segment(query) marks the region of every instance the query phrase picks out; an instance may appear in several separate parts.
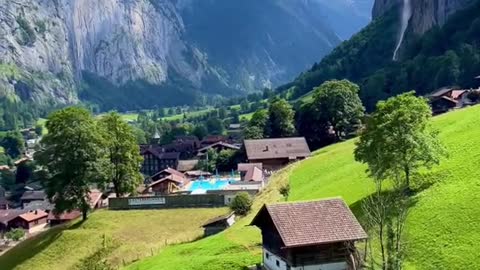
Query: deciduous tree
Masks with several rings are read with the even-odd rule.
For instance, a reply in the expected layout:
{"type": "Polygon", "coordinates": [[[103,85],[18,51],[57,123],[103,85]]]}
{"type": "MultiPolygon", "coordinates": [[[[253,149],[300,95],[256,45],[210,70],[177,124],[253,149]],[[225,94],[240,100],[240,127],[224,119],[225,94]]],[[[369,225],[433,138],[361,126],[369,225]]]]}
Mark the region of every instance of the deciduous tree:
{"type": "Polygon", "coordinates": [[[40,150],[35,153],[35,160],[49,173],[43,183],[48,196],[55,205],[54,211],[59,213],[76,209],[81,209],[83,216],[83,220],[86,220],[88,211],[90,207],[89,195],[92,185],[102,186],[106,180],[106,174],[105,169],[108,165],[105,151],[106,147],[105,136],[89,112],[83,108],[71,107],[53,113],[49,117],[46,124],[49,133],[42,138],[40,150]]]}
{"type": "Polygon", "coordinates": [[[291,105],[284,99],[274,98],[271,102],[269,107],[268,114],[269,115],[267,129],[267,134],[272,138],[290,137],[296,133],[294,122],[294,112],[291,105]]]}
{"type": "Polygon", "coordinates": [[[117,197],[121,197],[126,194],[134,192],[135,190],[142,181],[142,176],[140,172],[141,164],[143,160],[140,154],[139,146],[136,141],[136,137],[133,129],[124,121],[123,121],[118,113],[112,112],[102,117],[100,121],[101,125],[104,129],[105,139],[107,143],[107,156],[110,162],[108,172],[109,180],[113,183],[115,192],[117,197]]]}
{"type": "Polygon", "coordinates": [[[317,88],[314,93],[312,105],[317,114],[320,114],[334,129],[337,140],[342,139],[344,136],[353,131],[359,126],[365,110],[359,97],[359,86],[347,80],[338,81],[337,79],[332,81],[327,81],[317,88]]]}

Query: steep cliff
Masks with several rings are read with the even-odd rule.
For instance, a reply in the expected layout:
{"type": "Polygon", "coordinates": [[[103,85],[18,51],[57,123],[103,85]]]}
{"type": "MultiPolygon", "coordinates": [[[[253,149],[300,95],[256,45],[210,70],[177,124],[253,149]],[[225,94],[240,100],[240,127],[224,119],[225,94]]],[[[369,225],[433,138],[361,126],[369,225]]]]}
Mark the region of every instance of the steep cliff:
{"type": "MultiPolygon", "coordinates": [[[[410,22],[411,31],[416,34],[423,34],[434,26],[437,25],[442,25],[446,22],[448,17],[460,9],[464,8],[473,0],[409,0],[411,6],[412,14],[410,22]]],[[[401,10],[405,0],[375,0],[372,15],[374,19],[380,17],[390,10],[395,7],[401,10]]]]}
{"type": "MultiPolygon", "coordinates": [[[[198,93],[225,94],[239,93],[284,82],[312,64],[312,59],[318,59],[330,52],[341,40],[326,18],[329,8],[322,0],[289,1],[285,0],[245,0],[241,1],[207,0],[0,0],[0,63],[4,70],[16,70],[15,76],[6,72],[0,72],[0,86],[2,95],[18,99],[57,104],[74,103],[81,99],[98,103],[105,109],[117,107],[123,109],[191,102],[198,93]]],[[[352,32],[362,23],[347,30],[352,32]]]]}

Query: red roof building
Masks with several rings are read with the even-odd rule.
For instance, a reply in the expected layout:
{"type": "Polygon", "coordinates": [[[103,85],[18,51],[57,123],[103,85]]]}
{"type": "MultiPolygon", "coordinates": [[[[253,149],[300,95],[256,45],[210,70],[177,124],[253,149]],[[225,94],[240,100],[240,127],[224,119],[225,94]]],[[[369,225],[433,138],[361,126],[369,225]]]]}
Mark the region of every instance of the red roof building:
{"type": "Polygon", "coordinates": [[[55,214],[52,212],[49,213],[47,220],[50,225],[53,226],[69,222],[78,218],[82,216],[82,213],[78,210],[74,210],[70,212],[66,212],[59,214],[55,214]]]}
{"type": "Polygon", "coordinates": [[[290,269],[353,269],[352,266],[357,266],[361,264],[361,258],[355,248],[355,241],[367,239],[367,235],[343,200],[339,199],[329,199],[320,201],[266,205],[261,209],[251,223],[261,229],[263,242],[263,261],[266,268],[271,270],[290,269]]]}
{"type": "Polygon", "coordinates": [[[8,222],[8,227],[11,228],[21,228],[29,232],[31,232],[36,229],[34,228],[41,227],[45,227],[46,224],[47,226],[47,220],[48,214],[45,212],[41,210],[33,210],[35,211],[31,211],[21,214],[8,222]]]}

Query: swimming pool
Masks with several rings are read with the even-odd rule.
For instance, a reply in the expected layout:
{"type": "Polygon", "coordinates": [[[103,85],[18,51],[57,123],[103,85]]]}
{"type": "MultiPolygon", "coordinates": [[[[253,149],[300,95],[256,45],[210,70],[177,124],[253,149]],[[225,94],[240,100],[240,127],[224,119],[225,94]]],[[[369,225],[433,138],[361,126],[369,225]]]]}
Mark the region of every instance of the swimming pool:
{"type": "Polygon", "coordinates": [[[192,182],[187,190],[192,192],[192,194],[199,194],[204,193],[209,190],[222,190],[232,182],[236,180],[228,179],[213,179],[211,180],[197,180],[192,182]]]}

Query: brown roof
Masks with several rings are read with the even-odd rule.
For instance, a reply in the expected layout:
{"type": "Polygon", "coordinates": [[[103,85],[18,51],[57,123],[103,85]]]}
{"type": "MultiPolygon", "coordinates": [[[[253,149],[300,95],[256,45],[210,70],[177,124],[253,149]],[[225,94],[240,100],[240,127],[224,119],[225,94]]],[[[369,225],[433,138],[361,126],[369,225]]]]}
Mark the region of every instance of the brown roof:
{"type": "Polygon", "coordinates": [[[70,212],[66,212],[56,215],[52,212],[50,212],[47,219],[50,220],[59,220],[68,221],[73,220],[81,216],[83,214],[78,210],[74,210],[70,212]]]}
{"type": "Polygon", "coordinates": [[[234,212],[231,212],[231,213],[224,215],[219,216],[211,219],[207,221],[207,222],[202,225],[202,227],[206,227],[207,226],[215,223],[221,221],[226,220],[233,216],[234,214],[234,212]]]}
{"type": "Polygon", "coordinates": [[[45,200],[47,197],[46,193],[44,191],[40,190],[38,191],[25,191],[22,196],[21,199],[22,200],[45,200]]]}
{"type": "Polygon", "coordinates": [[[296,138],[286,138],[272,139],[250,140],[245,140],[245,145],[247,156],[249,160],[273,159],[284,158],[295,159],[308,157],[311,153],[307,143],[304,137],[298,137],[296,138]]]}
{"type": "Polygon", "coordinates": [[[262,170],[263,168],[263,164],[261,163],[241,163],[237,164],[237,170],[240,172],[244,171],[248,171],[251,167],[256,167],[262,170]]]}
{"type": "Polygon", "coordinates": [[[452,103],[457,104],[458,102],[458,101],[452,98],[446,96],[442,96],[441,99],[448,101],[452,103]]]}
{"type": "Polygon", "coordinates": [[[179,171],[184,172],[193,170],[198,164],[199,160],[179,160],[177,168],[179,171]]]}
{"type": "Polygon", "coordinates": [[[468,92],[467,90],[455,90],[453,91],[452,92],[451,97],[456,100],[460,98],[461,98],[462,95],[468,92]]]}
{"type": "Polygon", "coordinates": [[[454,88],[446,87],[444,88],[442,88],[437,90],[430,94],[430,97],[434,97],[435,98],[443,96],[454,90],[454,88]]]}
{"type": "Polygon", "coordinates": [[[27,210],[19,209],[10,209],[8,210],[0,210],[0,223],[2,223],[5,225],[11,220],[27,212],[27,210]]]}
{"type": "Polygon", "coordinates": [[[158,175],[164,173],[171,174],[169,175],[174,175],[180,177],[185,178],[185,175],[182,173],[176,170],[171,168],[166,168],[168,169],[165,169],[157,173],[150,178],[153,178],[158,175]]]}
{"type": "Polygon", "coordinates": [[[144,191],[160,183],[165,181],[169,181],[173,182],[177,184],[183,185],[187,183],[189,181],[184,177],[182,177],[175,175],[172,174],[157,181],[153,182],[148,185],[144,191]]]}
{"type": "Polygon", "coordinates": [[[160,150],[153,148],[148,148],[141,152],[142,156],[143,155],[147,153],[147,152],[152,154],[153,155],[158,159],[162,160],[167,159],[179,159],[180,155],[180,153],[176,152],[159,152],[160,150]]]}
{"type": "Polygon", "coordinates": [[[39,219],[47,217],[48,215],[47,213],[41,210],[35,210],[33,211],[32,211],[19,215],[19,217],[28,222],[34,221],[39,219]]]}
{"type": "Polygon", "coordinates": [[[251,167],[246,173],[244,180],[245,181],[263,181],[264,179],[264,175],[262,170],[257,167],[251,167]]]}
{"type": "Polygon", "coordinates": [[[281,237],[285,247],[292,247],[307,246],[338,242],[350,241],[366,239],[367,235],[351,211],[342,199],[329,199],[320,201],[293,203],[286,203],[271,205],[265,205],[252,222],[252,225],[258,225],[260,220],[267,215],[271,218],[278,232],[281,237]]]}

